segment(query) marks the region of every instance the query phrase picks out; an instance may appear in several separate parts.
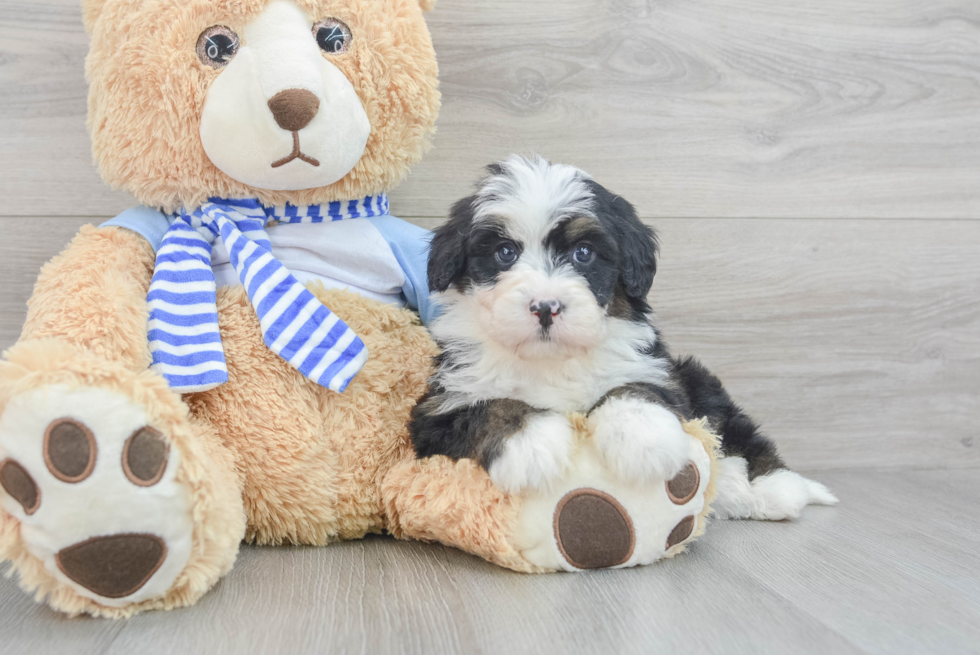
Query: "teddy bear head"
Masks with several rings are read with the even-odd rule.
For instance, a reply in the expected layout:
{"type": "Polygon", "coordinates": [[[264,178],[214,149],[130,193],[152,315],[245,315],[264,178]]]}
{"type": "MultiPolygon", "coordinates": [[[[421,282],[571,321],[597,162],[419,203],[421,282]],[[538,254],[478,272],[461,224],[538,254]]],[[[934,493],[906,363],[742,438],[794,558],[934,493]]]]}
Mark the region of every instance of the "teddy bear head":
{"type": "Polygon", "coordinates": [[[439,108],[438,75],[435,54],[423,15],[435,0],[83,0],[84,19],[92,42],[86,66],[89,83],[89,127],[99,171],[108,184],[130,191],[144,204],[169,210],[196,206],[209,197],[256,198],[268,205],[316,204],[377,194],[396,185],[426,150],[439,108]]]}

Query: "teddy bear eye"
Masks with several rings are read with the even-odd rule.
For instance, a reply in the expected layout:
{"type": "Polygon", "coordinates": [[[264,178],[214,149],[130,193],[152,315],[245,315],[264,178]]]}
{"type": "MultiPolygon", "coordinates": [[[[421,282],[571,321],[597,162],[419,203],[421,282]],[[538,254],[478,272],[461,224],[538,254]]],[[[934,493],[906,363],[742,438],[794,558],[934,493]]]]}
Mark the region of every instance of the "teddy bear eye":
{"type": "Polygon", "coordinates": [[[197,55],[202,63],[213,68],[221,68],[227,65],[236,54],[239,48],[239,39],[237,34],[229,28],[222,26],[213,26],[204,31],[199,37],[197,45],[197,55]]]}
{"type": "Polygon", "coordinates": [[[351,32],[348,26],[344,23],[334,18],[328,18],[316,23],[313,27],[313,33],[319,46],[325,53],[333,55],[343,54],[349,50],[352,38],[351,32]]]}

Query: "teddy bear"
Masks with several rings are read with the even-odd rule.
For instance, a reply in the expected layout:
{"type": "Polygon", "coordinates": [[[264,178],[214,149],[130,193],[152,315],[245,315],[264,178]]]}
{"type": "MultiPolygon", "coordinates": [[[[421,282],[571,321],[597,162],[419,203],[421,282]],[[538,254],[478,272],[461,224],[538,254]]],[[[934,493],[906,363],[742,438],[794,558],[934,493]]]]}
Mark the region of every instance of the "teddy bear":
{"type": "Polygon", "coordinates": [[[637,565],[675,554],[703,529],[713,491],[714,438],[701,422],[688,422],[692,465],[682,479],[625,489],[600,464],[584,417],[572,417],[579,440],[574,474],[545,490],[510,496],[494,486],[478,462],[415,457],[407,431],[411,410],[425,390],[437,349],[422,323],[437,312],[426,283],[427,232],[390,216],[387,195],[428,147],[439,108],[438,67],[425,19],[431,0],[82,0],[91,47],[86,66],[90,87],[88,126],[100,175],[111,186],[129,191],[142,204],[98,227],[87,226],[40,272],[21,337],[0,362],[0,561],[9,560],[23,588],[58,611],[116,618],[193,604],[232,568],[241,543],[321,545],[375,533],[447,543],[519,572],[637,565]]]}

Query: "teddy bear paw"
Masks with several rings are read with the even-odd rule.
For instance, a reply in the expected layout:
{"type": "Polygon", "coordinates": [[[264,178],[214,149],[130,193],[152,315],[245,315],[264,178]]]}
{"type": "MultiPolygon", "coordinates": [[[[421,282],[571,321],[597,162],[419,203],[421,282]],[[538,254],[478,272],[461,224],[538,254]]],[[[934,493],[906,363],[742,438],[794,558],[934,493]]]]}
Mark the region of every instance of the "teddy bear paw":
{"type": "Polygon", "coordinates": [[[629,397],[610,399],[591,413],[590,420],[596,442],[610,467],[624,479],[634,482],[642,482],[652,479],[671,480],[684,472],[689,463],[689,439],[676,415],[660,405],[629,397]]]}
{"type": "Polygon", "coordinates": [[[515,494],[530,489],[546,488],[551,481],[561,476],[568,466],[573,440],[573,431],[567,419],[559,414],[548,413],[530,416],[524,429],[506,440],[501,453],[491,464],[488,471],[491,479],[497,487],[508,493],[515,494]]]}
{"type": "Polygon", "coordinates": [[[190,492],[177,478],[180,455],[167,436],[149,424],[145,411],[124,395],[97,388],[70,389],[52,385],[11,397],[0,420],[0,501],[4,510],[21,523],[20,533],[28,551],[39,560],[54,578],[81,595],[108,607],[120,607],[163,595],[169,590],[190,559],[193,527],[190,492]]]}

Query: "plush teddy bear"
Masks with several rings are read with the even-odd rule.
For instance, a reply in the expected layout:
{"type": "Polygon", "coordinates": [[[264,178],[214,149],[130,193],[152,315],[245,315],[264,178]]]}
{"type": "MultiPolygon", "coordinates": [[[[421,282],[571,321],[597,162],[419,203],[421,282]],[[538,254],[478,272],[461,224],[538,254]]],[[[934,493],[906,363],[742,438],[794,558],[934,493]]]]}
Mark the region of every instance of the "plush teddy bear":
{"type": "Polygon", "coordinates": [[[23,588],[59,611],[117,617],[192,604],[232,568],[240,543],[319,545],[378,532],[448,543],[515,570],[537,571],[640,564],[675,553],[702,528],[712,487],[713,438],[700,423],[689,423],[693,467],[683,479],[627,489],[609,476],[594,453],[585,419],[572,417],[579,429],[576,473],[547,491],[508,497],[473,460],[415,459],[405,426],[430,374],[436,347],[420,321],[433,315],[425,273],[428,233],[390,216],[385,192],[404,177],[426,148],[439,108],[436,59],[423,15],[433,0],[83,0],[84,19],[91,38],[89,124],[95,159],[107,184],[130,191],[143,205],[97,228],[88,226],[40,272],[21,337],[0,367],[0,560],[10,560],[23,588]]]}

